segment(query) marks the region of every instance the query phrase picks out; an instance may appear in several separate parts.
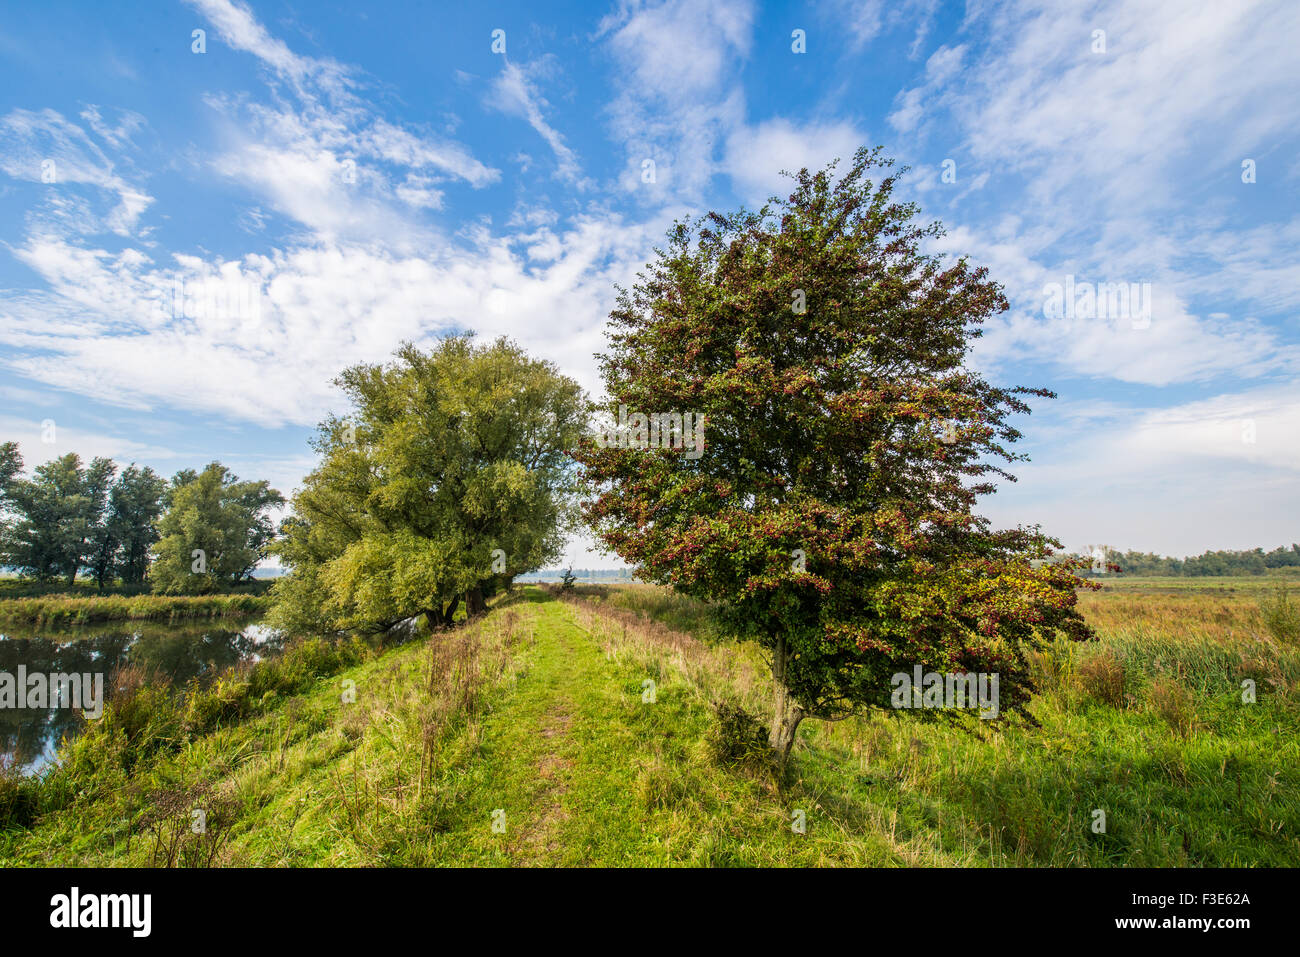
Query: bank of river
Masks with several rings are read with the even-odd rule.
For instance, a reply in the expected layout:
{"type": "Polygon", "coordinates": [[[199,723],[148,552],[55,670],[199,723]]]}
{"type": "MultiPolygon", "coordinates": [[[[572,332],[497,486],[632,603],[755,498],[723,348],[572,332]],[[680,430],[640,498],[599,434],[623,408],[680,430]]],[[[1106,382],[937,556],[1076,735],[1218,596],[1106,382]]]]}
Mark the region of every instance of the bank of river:
{"type": "MultiPolygon", "coordinates": [[[[113,700],[113,676],[124,668],[137,669],[154,680],[167,680],[178,686],[197,678],[201,684],[234,665],[277,655],[283,648],[283,635],[259,624],[256,616],[215,622],[170,624],[150,622],[124,623],[77,628],[46,629],[0,626],[0,676],[10,675],[15,682],[21,665],[26,676],[63,674],[102,675],[105,699],[113,700]]],[[[85,723],[80,710],[67,707],[11,707],[0,701],[0,767],[12,767],[24,774],[37,774],[54,761],[60,740],[76,735],[85,723]]]]}
{"type": "Polygon", "coordinates": [[[58,595],[4,598],[0,602],[0,632],[10,626],[38,628],[71,627],[97,623],[147,621],[173,623],[191,621],[240,619],[263,614],[269,609],[270,599],[264,595],[239,593],[197,596],[145,595],[58,595]]]}

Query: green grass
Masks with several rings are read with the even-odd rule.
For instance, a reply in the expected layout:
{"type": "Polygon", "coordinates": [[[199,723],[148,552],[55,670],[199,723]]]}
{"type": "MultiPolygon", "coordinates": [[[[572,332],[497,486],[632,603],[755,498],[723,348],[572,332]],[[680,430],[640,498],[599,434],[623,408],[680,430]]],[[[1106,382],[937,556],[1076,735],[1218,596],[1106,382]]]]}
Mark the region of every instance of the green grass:
{"type": "MultiPolygon", "coordinates": [[[[13,598],[58,596],[67,597],[96,597],[108,595],[132,596],[150,594],[151,586],[149,582],[127,584],[115,579],[101,590],[93,579],[79,577],[71,586],[64,580],[39,581],[10,574],[0,576],[0,600],[13,598]]],[[[221,594],[266,594],[274,584],[274,579],[259,578],[244,581],[237,585],[221,588],[221,594]]]]}
{"type": "Polygon", "coordinates": [[[41,597],[11,598],[0,600],[0,625],[29,625],[43,628],[74,626],[112,621],[154,621],[173,622],[201,619],[237,618],[266,612],[270,605],[269,597],[250,594],[225,594],[201,596],[166,596],[142,594],[134,596],[115,595],[93,596],[52,595],[41,597]]]}
{"type": "Polygon", "coordinates": [[[1092,580],[1101,584],[1104,590],[1117,590],[1148,593],[1186,593],[1193,594],[1217,592],[1240,593],[1258,593],[1274,587],[1279,583],[1300,585],[1300,568],[1271,569],[1266,575],[1215,576],[1140,576],[1111,573],[1092,576],[1092,580]]]}
{"type": "Polygon", "coordinates": [[[390,650],[315,680],[302,666],[277,696],[243,695],[257,706],[208,718],[209,733],[178,734],[124,768],[107,740],[70,746],[71,761],[45,784],[0,784],[0,813],[8,802],[28,818],[29,828],[0,824],[0,865],[201,863],[318,866],[474,865],[1111,866],[1288,865],[1300,864],[1300,762],[1297,652],[1245,634],[1184,635],[1141,621],[1086,648],[1061,649],[1040,660],[1044,693],[1032,708],[1041,728],[1009,722],[922,723],[906,712],[802,726],[789,783],[781,790],[729,735],[747,734],[743,719],[724,732],[714,706],[763,716],[769,677],[754,649],[713,632],[707,608],[645,586],[593,586],[564,601],[530,586],[469,625],[390,650]],[[209,835],[190,835],[188,813],[194,806],[209,810],[209,835]],[[1258,681],[1258,704],[1241,703],[1242,676],[1258,681]],[[1106,811],[1106,833],[1091,830],[1097,809],[1106,811]],[[345,680],[355,683],[356,702],[341,700],[345,680]],[[654,681],[654,702],[643,701],[647,679],[654,681]]]}

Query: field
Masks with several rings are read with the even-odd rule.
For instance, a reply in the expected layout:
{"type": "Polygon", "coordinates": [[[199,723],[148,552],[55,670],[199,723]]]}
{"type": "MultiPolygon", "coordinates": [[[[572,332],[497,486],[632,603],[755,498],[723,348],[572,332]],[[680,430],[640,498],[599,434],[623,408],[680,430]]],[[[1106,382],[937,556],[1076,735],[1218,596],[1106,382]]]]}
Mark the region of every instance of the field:
{"type": "Polygon", "coordinates": [[[1013,721],[923,722],[907,711],[802,726],[789,782],[778,788],[755,755],[768,698],[766,665],[754,649],[717,634],[702,606],[649,585],[585,586],[568,596],[534,586],[517,590],[476,621],[435,637],[341,654],[293,651],[186,702],[145,684],[66,750],[64,764],[44,783],[0,782],[0,864],[373,866],[392,865],[1242,866],[1300,864],[1300,649],[1272,639],[1258,607],[1270,583],[1243,579],[1147,579],[1112,583],[1080,599],[1101,640],[1045,653],[1038,662],[1043,692],[1031,710],[1039,726],[1013,721]],[[205,833],[191,833],[193,810],[205,812],[205,833]],[[1257,702],[1242,701],[1246,680],[1255,682],[1257,702]]]}

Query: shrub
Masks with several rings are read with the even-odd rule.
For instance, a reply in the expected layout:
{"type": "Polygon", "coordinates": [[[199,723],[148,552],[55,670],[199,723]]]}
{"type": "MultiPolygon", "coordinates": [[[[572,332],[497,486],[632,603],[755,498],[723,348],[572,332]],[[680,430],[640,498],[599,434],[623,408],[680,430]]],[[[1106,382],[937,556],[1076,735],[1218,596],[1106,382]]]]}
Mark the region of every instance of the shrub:
{"type": "Polygon", "coordinates": [[[642,768],[635,782],[635,792],[639,801],[646,811],[667,810],[680,807],[692,801],[694,796],[692,784],[678,767],[669,765],[657,758],[642,768]]]}
{"type": "Polygon", "coordinates": [[[238,720],[248,712],[250,683],[246,675],[235,670],[219,677],[209,689],[202,689],[196,680],[191,682],[187,691],[182,724],[186,732],[192,734],[206,733],[221,724],[238,720]]]}
{"type": "Polygon", "coordinates": [[[765,768],[770,760],[769,731],[759,720],[740,706],[725,702],[713,702],[713,708],[716,719],[709,732],[707,742],[712,759],[723,766],[734,767],[765,768]]]}
{"type": "Polygon", "coordinates": [[[77,625],[107,621],[137,620],[174,621],[180,620],[242,617],[265,611],[269,606],[269,598],[249,594],[207,596],[113,595],[92,597],[60,596],[14,598],[0,601],[0,621],[12,624],[57,625],[77,625]]]}
{"type": "Polygon", "coordinates": [[[12,768],[0,769],[0,830],[12,828],[29,828],[39,813],[39,785],[35,780],[25,777],[12,768]]]}

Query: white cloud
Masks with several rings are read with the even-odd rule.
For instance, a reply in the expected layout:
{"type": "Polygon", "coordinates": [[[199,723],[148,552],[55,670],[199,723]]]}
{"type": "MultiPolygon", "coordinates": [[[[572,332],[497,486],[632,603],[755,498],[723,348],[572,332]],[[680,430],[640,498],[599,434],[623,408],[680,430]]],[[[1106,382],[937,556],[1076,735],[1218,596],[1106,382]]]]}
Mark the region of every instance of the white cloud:
{"type": "Polygon", "coordinates": [[[930,78],[969,137],[969,147],[979,162],[1031,172],[1034,196],[1060,202],[1062,192],[1088,192],[1119,209],[1126,204],[1148,207],[1179,200],[1191,171],[1222,165],[1229,176],[1243,155],[1300,125],[1300,98],[1296,98],[1291,38],[1300,28],[1300,6],[1264,0],[1190,7],[1178,0],[1115,0],[1087,6],[1064,7],[1049,0],[1023,0],[979,8],[971,15],[991,36],[985,55],[955,75],[930,78]],[[1107,52],[1092,53],[1092,30],[1106,28],[1107,52]]]}
{"type": "Polygon", "coordinates": [[[542,228],[521,236],[494,236],[482,228],[472,231],[463,247],[444,247],[434,255],[404,256],[382,248],[324,244],[216,263],[180,256],[169,270],[141,256],[125,256],[48,241],[22,249],[19,255],[50,284],[53,296],[78,305],[63,322],[28,323],[29,309],[45,304],[21,299],[0,300],[0,333],[17,351],[8,364],[21,375],[76,393],[144,409],[163,404],[268,425],[316,423],[338,398],[329,383],[346,364],[386,360],[401,339],[426,340],[456,328],[472,328],[485,338],[508,334],[534,353],[553,359],[591,391],[599,388],[594,363],[617,282],[627,283],[668,223],[631,224],[607,215],[592,215],[561,229],[542,228]],[[233,296],[177,316],[174,297],[154,301],[179,278],[189,292],[239,287],[260,289],[257,311],[239,309],[233,296]]]}
{"type": "Polygon", "coordinates": [[[245,5],[227,0],[190,0],[214,24],[221,39],[234,48],[252,54],[293,88],[292,101],[277,96],[274,105],[251,104],[240,98],[209,96],[206,102],[225,119],[222,151],[210,162],[213,171],[254,191],[269,205],[305,226],[315,238],[329,242],[388,242],[410,252],[434,236],[421,212],[443,206],[442,180],[459,180],[477,189],[498,181],[501,173],[477,160],[463,144],[397,126],[378,114],[370,102],[357,93],[361,83],[353,70],[333,60],[295,55],[283,41],[270,36],[245,5]]]}
{"type": "Polygon", "coordinates": [[[597,36],[611,35],[609,41],[614,54],[633,69],[627,84],[643,94],[676,103],[691,102],[701,95],[709,96],[724,84],[733,59],[748,55],[755,14],[753,4],[742,0],[709,3],[702,0],[670,0],[645,7],[625,7],[605,18],[598,27],[597,36]]]}
{"type": "Polygon", "coordinates": [[[247,5],[231,0],[187,0],[190,4],[204,14],[217,30],[222,40],[234,49],[250,53],[272,68],[277,74],[297,85],[300,94],[305,95],[308,83],[318,84],[332,94],[343,95],[350,83],[349,70],[332,60],[305,57],[294,54],[283,41],[272,37],[257,20],[247,5]]]}
{"type": "Polygon", "coordinates": [[[846,30],[852,50],[860,50],[886,31],[905,25],[914,27],[915,31],[909,54],[912,58],[917,55],[932,26],[939,0],[894,0],[888,4],[885,0],[837,0],[824,6],[827,17],[839,31],[846,30]]]}
{"type": "Polygon", "coordinates": [[[175,459],[176,455],[171,449],[106,433],[100,430],[92,431],[59,424],[57,417],[49,420],[53,428],[47,427],[47,420],[30,420],[12,416],[2,416],[0,420],[0,431],[7,439],[17,441],[28,475],[35,466],[75,451],[85,463],[96,457],[112,458],[120,464],[132,461],[175,459]]]}
{"type": "Polygon", "coordinates": [[[118,110],[119,121],[115,127],[105,122],[97,106],[90,105],[80,113],[80,117],[87,122],[96,135],[113,147],[119,149],[132,145],[132,136],[146,125],[146,120],[141,114],[128,110],[118,110]]]}
{"type": "Polygon", "coordinates": [[[562,135],[547,122],[542,111],[547,105],[536,89],[536,85],[529,75],[529,69],[507,61],[500,76],[494,81],[490,103],[503,112],[524,118],[549,146],[557,159],[557,176],[574,183],[578,178],[580,170],[576,155],[565,143],[562,135]]]}
{"type": "Polygon", "coordinates": [[[78,221],[79,228],[98,232],[106,229],[123,236],[130,235],[135,229],[139,217],[154,200],[149,194],[117,173],[113,163],[83,129],[53,109],[46,109],[38,112],[16,109],[0,119],[0,169],[13,178],[50,186],[52,202],[68,201],[58,190],[69,184],[88,184],[116,196],[117,204],[102,217],[84,217],[78,221]]]}
{"type": "Polygon", "coordinates": [[[1198,554],[1208,548],[1250,548],[1288,543],[1300,536],[1294,521],[1296,481],[1300,474],[1300,390],[1294,384],[1226,394],[1156,410],[1089,403],[1081,412],[1072,404],[1053,410],[1047,402],[1023,428],[1029,445],[1045,444],[1048,451],[1013,469],[1020,479],[985,502],[982,510],[1002,525],[1043,521],[1046,530],[1073,548],[1103,542],[1121,549],[1151,550],[1174,555],[1198,554]],[[1040,410],[1050,416],[1047,423],[1034,422],[1040,410]]]}
{"type": "Polygon", "coordinates": [[[624,6],[601,21],[596,37],[605,39],[622,75],[618,93],[608,109],[613,134],[623,145],[627,161],[621,181],[628,192],[650,204],[662,205],[700,197],[717,169],[719,147],[724,145],[729,132],[744,123],[745,103],[736,75],[751,48],[755,9],[748,0],[709,2],[702,0],[672,0],[652,6],[624,6]],[[654,162],[655,181],[647,185],[642,176],[646,161],[654,162]]]}
{"type": "Polygon", "coordinates": [[[773,194],[784,195],[793,188],[792,180],[780,173],[784,170],[794,174],[804,167],[816,171],[838,157],[841,161],[838,171],[846,171],[857,148],[868,144],[867,135],[846,122],[807,123],[799,126],[785,118],[776,118],[734,130],[727,142],[726,167],[740,194],[754,201],[761,201],[773,194]]]}

